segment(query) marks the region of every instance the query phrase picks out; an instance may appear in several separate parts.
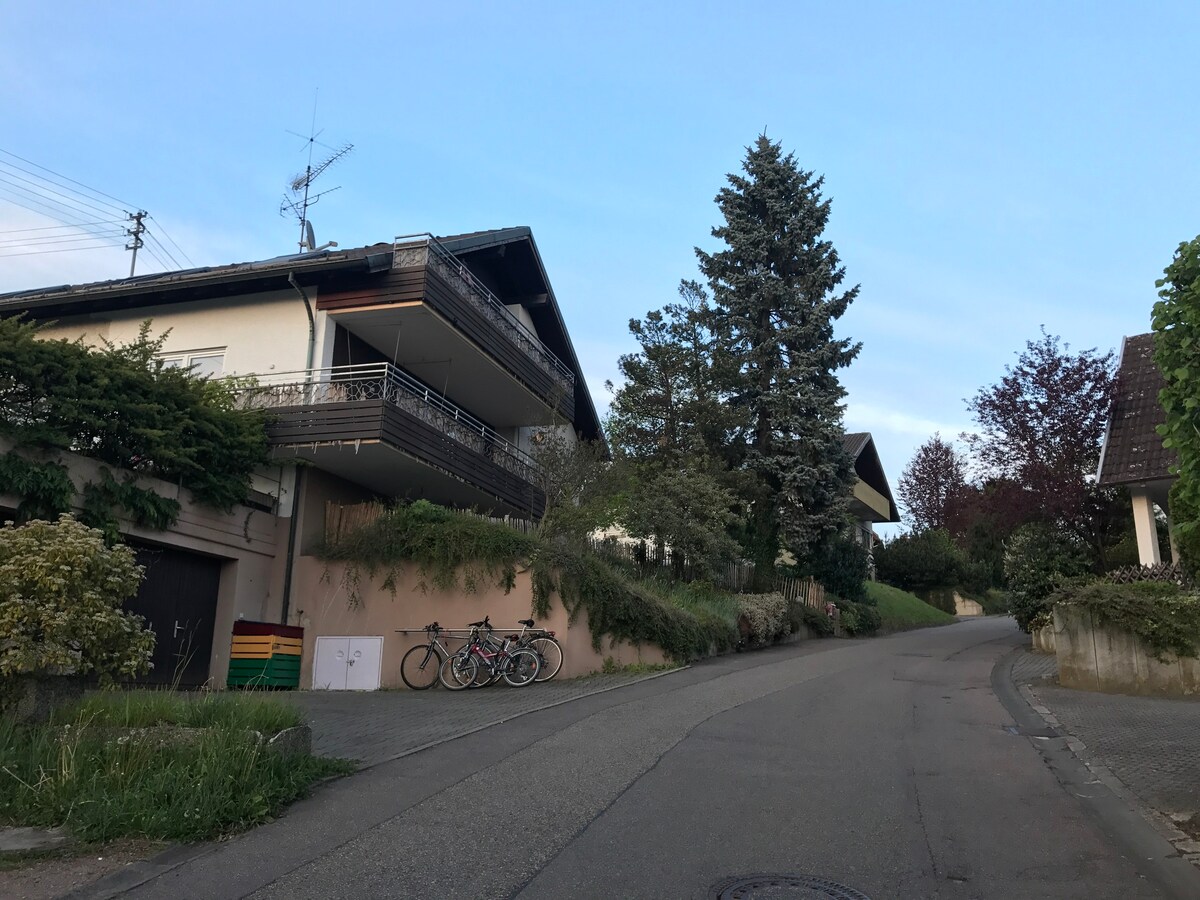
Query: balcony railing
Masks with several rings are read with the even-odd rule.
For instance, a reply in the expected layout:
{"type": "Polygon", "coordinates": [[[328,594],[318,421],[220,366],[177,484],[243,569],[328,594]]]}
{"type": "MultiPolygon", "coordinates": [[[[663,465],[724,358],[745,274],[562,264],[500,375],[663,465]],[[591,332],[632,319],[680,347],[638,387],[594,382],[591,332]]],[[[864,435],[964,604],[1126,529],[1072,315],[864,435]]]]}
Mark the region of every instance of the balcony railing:
{"type": "Polygon", "coordinates": [[[522,323],[467,267],[430,234],[417,234],[396,237],[394,247],[393,266],[399,268],[424,265],[438,272],[451,288],[482,312],[502,331],[531,357],[539,361],[555,378],[562,390],[569,392],[573,390],[575,379],[573,372],[522,323]]]}
{"type": "Polygon", "coordinates": [[[315,406],[369,400],[380,400],[425,422],[456,442],[487,457],[494,463],[530,483],[536,483],[540,468],[531,457],[477,418],[443,398],[415,379],[388,363],[336,367],[252,376],[253,383],[239,391],[239,403],[247,408],[278,409],[315,406]]]}

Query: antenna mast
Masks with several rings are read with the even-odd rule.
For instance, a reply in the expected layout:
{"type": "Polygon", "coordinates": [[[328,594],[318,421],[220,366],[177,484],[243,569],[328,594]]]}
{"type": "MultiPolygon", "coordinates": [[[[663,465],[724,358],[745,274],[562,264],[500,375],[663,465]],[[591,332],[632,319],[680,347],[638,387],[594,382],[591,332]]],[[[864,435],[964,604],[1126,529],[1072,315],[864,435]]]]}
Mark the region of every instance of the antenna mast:
{"type": "Polygon", "coordinates": [[[316,99],[314,99],[313,123],[308,136],[291,133],[305,140],[308,152],[308,162],[304,172],[291,179],[280,207],[280,216],[294,215],[298,221],[300,238],[298,243],[300,252],[309,252],[329,246],[337,246],[336,242],[330,242],[320,248],[314,246],[315,240],[308,214],[309,207],[316,204],[320,198],[339,189],[340,185],[315,194],[311,192],[313,182],[332,165],[350,153],[354,148],[353,144],[347,143],[335,148],[316,140],[323,130],[315,131],[316,99]],[[314,166],[313,154],[316,143],[330,151],[329,155],[314,166]]]}

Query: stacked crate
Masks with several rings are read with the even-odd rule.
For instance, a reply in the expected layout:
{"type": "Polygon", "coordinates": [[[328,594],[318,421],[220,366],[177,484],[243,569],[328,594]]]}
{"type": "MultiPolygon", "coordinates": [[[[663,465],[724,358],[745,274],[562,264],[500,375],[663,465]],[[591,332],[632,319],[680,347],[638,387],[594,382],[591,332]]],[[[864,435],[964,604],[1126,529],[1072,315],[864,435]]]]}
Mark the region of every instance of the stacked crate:
{"type": "Polygon", "coordinates": [[[227,683],[228,687],[256,687],[295,688],[299,686],[300,666],[303,641],[303,627],[240,620],[234,623],[231,654],[227,683]]]}

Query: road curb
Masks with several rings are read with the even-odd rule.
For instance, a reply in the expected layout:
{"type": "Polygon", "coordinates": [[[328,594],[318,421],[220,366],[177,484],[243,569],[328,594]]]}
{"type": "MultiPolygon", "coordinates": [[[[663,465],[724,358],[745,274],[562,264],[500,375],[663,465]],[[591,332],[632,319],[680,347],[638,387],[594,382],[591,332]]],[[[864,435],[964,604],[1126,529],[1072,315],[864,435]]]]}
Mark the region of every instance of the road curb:
{"type": "MultiPolygon", "coordinates": [[[[61,900],[109,900],[134,889],[187,863],[211,853],[222,845],[218,841],[195,845],[179,845],[165,850],[146,860],[130,864],[124,868],[80,887],[62,896],[61,900]]],[[[360,767],[346,777],[410,756],[524,716],[690,669],[692,665],[688,664],[670,669],[651,673],[623,683],[604,687],[514,713],[506,717],[475,726],[360,767]]],[[[315,788],[341,779],[332,778],[316,783],[315,788]]]]}
{"type": "Polygon", "coordinates": [[[1147,808],[1110,770],[1087,759],[1088,752],[1085,744],[1065,729],[1049,709],[1038,702],[1032,692],[1015,683],[1012,672],[1013,664],[1025,648],[1017,647],[1002,657],[991,670],[991,688],[1019,728],[1034,730],[1051,729],[1054,737],[1028,736],[1030,741],[1061,785],[1081,802],[1122,848],[1137,868],[1169,892],[1167,896],[1190,900],[1200,896],[1200,868],[1193,864],[1196,856],[1176,846],[1172,832],[1187,838],[1177,827],[1161,827],[1167,823],[1166,817],[1147,808]]]}

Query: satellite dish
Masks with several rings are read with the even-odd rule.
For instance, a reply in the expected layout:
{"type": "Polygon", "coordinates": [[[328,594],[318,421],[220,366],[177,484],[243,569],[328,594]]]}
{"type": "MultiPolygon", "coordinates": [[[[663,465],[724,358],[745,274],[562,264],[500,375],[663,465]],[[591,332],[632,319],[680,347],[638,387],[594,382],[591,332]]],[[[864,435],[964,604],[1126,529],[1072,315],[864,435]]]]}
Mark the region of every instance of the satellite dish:
{"type": "Polygon", "coordinates": [[[304,222],[305,236],[305,245],[303,249],[309,251],[313,250],[316,246],[316,242],[311,222],[307,221],[304,222]]]}

